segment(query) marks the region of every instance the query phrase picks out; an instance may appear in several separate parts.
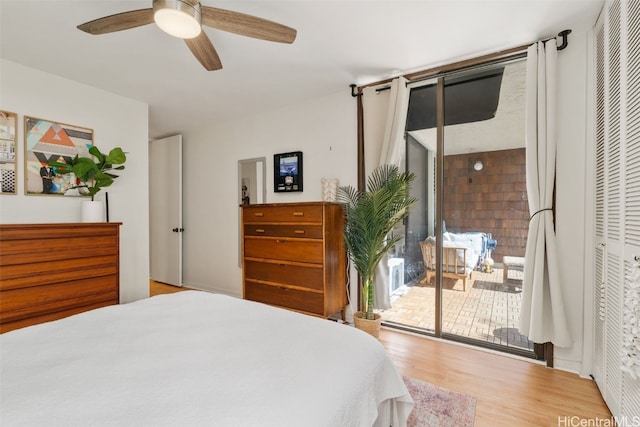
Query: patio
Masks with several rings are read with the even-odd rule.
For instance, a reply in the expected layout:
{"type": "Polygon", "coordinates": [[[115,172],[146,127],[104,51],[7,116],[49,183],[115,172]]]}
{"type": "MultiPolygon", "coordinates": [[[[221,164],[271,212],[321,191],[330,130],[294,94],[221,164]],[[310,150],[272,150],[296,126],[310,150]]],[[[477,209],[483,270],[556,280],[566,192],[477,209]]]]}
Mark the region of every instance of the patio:
{"type": "MultiPolygon", "coordinates": [[[[533,351],[533,343],[518,332],[519,313],[521,302],[523,272],[509,269],[507,284],[503,283],[503,270],[501,265],[497,264],[491,273],[476,271],[471,272],[471,280],[467,279],[467,290],[463,293],[462,280],[450,279],[445,278],[443,282],[443,332],[505,346],[533,351]]],[[[392,308],[385,310],[381,313],[384,321],[400,324],[430,331],[434,331],[435,317],[435,291],[433,282],[422,285],[417,279],[395,291],[392,296],[392,308]]]]}

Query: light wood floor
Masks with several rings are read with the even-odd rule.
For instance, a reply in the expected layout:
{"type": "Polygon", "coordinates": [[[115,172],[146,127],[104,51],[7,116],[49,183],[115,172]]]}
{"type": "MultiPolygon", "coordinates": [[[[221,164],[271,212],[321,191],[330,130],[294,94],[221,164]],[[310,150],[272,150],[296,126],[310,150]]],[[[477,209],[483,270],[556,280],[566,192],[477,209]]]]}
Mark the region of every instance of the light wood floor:
{"type": "MultiPolygon", "coordinates": [[[[611,419],[611,415],[603,401],[594,382],[570,373],[553,369],[527,361],[499,355],[446,342],[382,328],[380,340],[387,350],[396,367],[401,374],[473,396],[477,399],[475,427],[528,426],[610,425],[601,420],[599,425],[595,420],[611,419]]],[[[150,295],[180,291],[185,289],[161,284],[152,281],[150,285],[150,295]]]]}
{"type": "Polygon", "coordinates": [[[190,290],[189,288],[173,286],[161,283],[150,279],[150,296],[161,294],[173,293],[182,291],[186,290],[190,290]]]}

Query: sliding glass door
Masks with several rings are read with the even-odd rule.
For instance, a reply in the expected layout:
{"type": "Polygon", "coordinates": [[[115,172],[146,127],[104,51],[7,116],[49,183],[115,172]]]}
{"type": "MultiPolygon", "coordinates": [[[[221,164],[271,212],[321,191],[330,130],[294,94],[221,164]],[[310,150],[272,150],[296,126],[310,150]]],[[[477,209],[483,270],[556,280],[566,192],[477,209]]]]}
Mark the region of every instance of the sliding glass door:
{"type": "Polygon", "coordinates": [[[522,270],[528,227],[528,210],[525,176],[524,104],[525,98],[525,60],[516,60],[452,74],[414,85],[411,89],[406,131],[406,168],[417,175],[413,191],[419,201],[411,211],[406,224],[406,242],[404,254],[404,286],[392,296],[392,308],[383,312],[383,319],[388,323],[430,334],[533,356],[533,344],[517,330],[522,289],[522,270]]]}

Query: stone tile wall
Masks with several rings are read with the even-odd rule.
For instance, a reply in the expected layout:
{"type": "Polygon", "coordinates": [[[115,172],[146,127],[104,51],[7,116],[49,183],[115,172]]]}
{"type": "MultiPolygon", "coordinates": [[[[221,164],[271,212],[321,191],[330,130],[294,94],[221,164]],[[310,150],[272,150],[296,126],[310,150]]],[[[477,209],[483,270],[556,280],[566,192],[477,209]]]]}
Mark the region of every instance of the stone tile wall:
{"type": "Polygon", "coordinates": [[[517,149],[445,156],[444,161],[444,219],[448,231],[456,232],[479,231],[491,233],[497,241],[497,249],[493,254],[494,261],[500,263],[503,256],[524,256],[528,230],[529,216],[526,186],[525,148],[517,149]],[[479,171],[473,170],[473,163],[477,160],[483,161],[483,169],[479,171]]]}

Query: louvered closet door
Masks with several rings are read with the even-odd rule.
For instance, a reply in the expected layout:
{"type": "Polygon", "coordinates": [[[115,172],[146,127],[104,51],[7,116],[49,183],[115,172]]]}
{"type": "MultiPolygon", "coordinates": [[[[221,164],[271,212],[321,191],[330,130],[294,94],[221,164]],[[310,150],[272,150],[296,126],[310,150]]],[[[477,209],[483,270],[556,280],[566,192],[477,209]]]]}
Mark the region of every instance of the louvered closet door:
{"type": "Polygon", "coordinates": [[[595,74],[596,116],[595,139],[595,236],[594,289],[595,293],[594,300],[594,319],[595,323],[594,336],[594,378],[604,396],[606,392],[605,358],[603,350],[606,346],[605,321],[605,299],[606,279],[605,256],[606,252],[605,237],[605,122],[605,69],[604,50],[605,30],[601,20],[596,30],[595,74]]]}
{"type": "MultiPolygon", "coordinates": [[[[626,44],[627,58],[626,105],[626,140],[624,145],[625,161],[624,186],[625,190],[624,199],[624,256],[625,277],[629,274],[634,266],[634,257],[640,257],[640,1],[627,1],[623,16],[625,17],[627,37],[626,44]]],[[[622,373],[622,414],[628,417],[640,416],[640,379],[632,379],[628,373],[622,373]]],[[[624,310],[634,310],[638,313],[639,308],[631,306],[632,297],[631,292],[638,292],[631,289],[628,280],[624,280],[623,306],[624,310]]],[[[630,327],[623,325],[623,333],[630,327]]]]}
{"type": "Polygon", "coordinates": [[[640,0],[605,3],[603,27],[596,27],[595,38],[595,111],[595,184],[595,257],[594,261],[595,287],[595,334],[594,377],[613,415],[631,421],[640,414],[640,382],[621,370],[621,355],[625,346],[624,332],[629,330],[629,320],[623,317],[624,308],[638,310],[629,306],[632,290],[627,277],[634,267],[634,256],[640,256],[640,0]]]}
{"type": "Polygon", "coordinates": [[[620,413],[621,380],[620,361],[622,314],[622,245],[621,236],[622,218],[621,205],[622,183],[621,176],[622,168],[621,145],[621,81],[620,68],[621,62],[620,29],[620,2],[616,1],[608,5],[609,10],[605,28],[605,59],[607,74],[605,78],[605,118],[606,122],[605,159],[606,175],[605,204],[605,242],[606,248],[605,269],[605,308],[606,312],[605,329],[606,340],[605,345],[605,365],[606,383],[604,397],[613,413],[620,413]]]}

